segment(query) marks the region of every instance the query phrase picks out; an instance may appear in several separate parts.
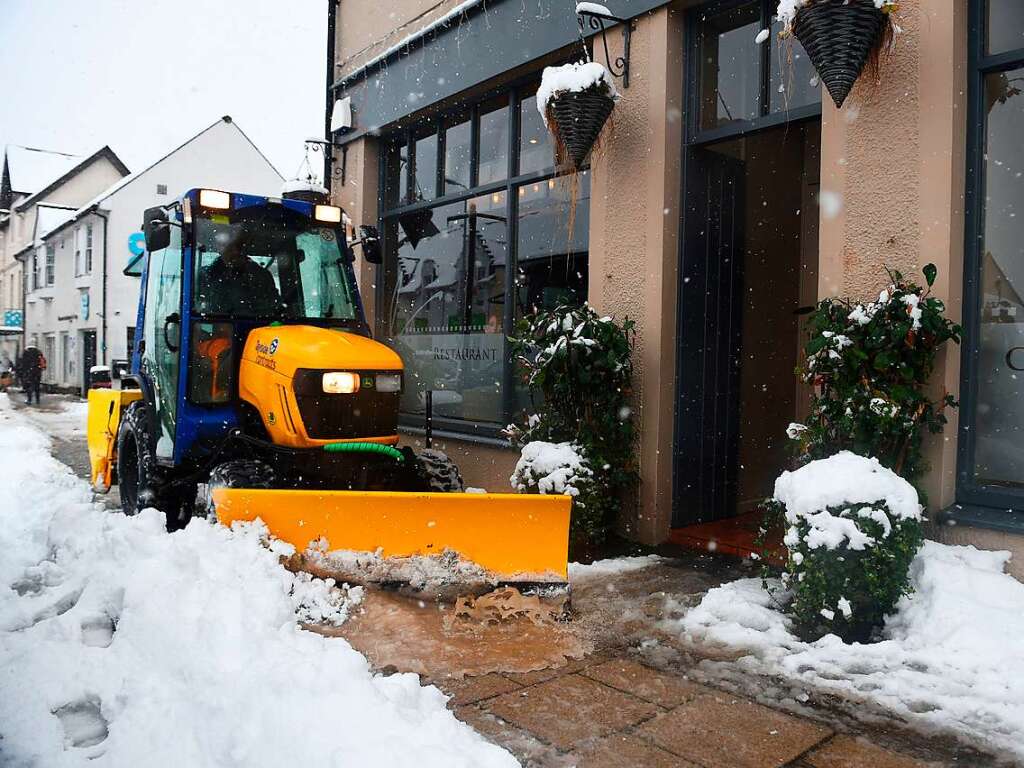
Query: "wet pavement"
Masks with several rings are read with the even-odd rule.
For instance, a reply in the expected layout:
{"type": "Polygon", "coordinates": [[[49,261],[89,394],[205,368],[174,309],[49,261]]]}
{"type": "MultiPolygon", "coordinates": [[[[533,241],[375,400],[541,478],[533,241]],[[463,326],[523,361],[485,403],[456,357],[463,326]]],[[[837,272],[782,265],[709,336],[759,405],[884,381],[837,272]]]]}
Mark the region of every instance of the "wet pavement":
{"type": "MultiPolygon", "coordinates": [[[[755,567],[716,554],[681,553],[623,573],[586,568],[573,573],[570,618],[510,592],[460,605],[446,605],[368,589],[363,604],[341,628],[315,627],[316,632],[344,637],[382,673],[415,672],[451,695],[450,709],[488,739],[510,750],[524,765],[538,768],[660,766],[691,768],[917,768],[924,766],[997,766],[998,761],[943,738],[922,736],[901,722],[874,714],[868,716],[835,699],[797,701],[785,683],[744,673],[740,666],[682,643],[672,623],[714,586],[755,573],[755,567]],[[725,664],[701,664],[711,659],[725,664]]],[[[15,391],[10,399],[17,410],[53,436],[53,455],[84,478],[90,473],[81,400],[46,394],[40,406],[27,407],[15,391]]],[[[117,507],[116,491],[102,499],[113,508],[117,507]]]]}

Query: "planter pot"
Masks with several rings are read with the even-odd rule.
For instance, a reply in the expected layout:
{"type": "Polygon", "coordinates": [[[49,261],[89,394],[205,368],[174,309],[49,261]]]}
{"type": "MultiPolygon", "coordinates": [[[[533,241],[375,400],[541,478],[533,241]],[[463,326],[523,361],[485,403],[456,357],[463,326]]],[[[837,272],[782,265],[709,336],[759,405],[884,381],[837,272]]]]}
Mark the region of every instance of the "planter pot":
{"type": "Polygon", "coordinates": [[[558,165],[569,166],[574,170],[579,170],[585,162],[614,107],[615,101],[602,87],[591,87],[579,92],[565,91],[558,94],[549,101],[547,110],[549,126],[555,138],[558,165]]]}
{"type": "Polygon", "coordinates": [[[800,8],[793,23],[793,33],[804,48],[837,107],[841,107],[872,53],[881,45],[888,20],[885,13],[876,8],[872,0],[814,0],[809,4],[800,8]]]}

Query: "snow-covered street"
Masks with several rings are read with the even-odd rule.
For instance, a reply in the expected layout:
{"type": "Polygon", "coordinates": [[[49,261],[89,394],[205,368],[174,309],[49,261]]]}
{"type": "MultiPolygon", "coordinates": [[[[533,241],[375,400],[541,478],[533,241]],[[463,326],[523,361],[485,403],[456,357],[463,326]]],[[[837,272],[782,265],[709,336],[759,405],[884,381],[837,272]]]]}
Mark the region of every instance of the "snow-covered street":
{"type": "Polygon", "coordinates": [[[484,740],[445,709],[445,694],[411,674],[378,675],[342,638],[325,638],[298,628],[297,613],[336,616],[347,609],[344,593],[285,571],[274,552],[260,544],[259,529],[230,530],[198,520],[174,536],[164,533],[162,516],[152,511],[130,518],[108,512],[92,502],[89,486],[49,455],[49,439],[12,408],[6,395],[0,395],[0,448],[6,456],[0,482],[0,700],[0,763],[6,766],[200,766],[361,765],[516,766],[510,754],[484,740]]]}

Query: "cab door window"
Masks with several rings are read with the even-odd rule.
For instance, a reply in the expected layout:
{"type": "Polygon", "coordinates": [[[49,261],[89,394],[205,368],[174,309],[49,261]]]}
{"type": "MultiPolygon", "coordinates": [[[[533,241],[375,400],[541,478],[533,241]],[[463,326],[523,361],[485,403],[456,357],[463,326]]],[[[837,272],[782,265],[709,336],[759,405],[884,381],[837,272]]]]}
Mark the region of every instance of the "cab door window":
{"type": "Polygon", "coordinates": [[[142,358],[142,370],[152,384],[157,423],[156,456],[169,459],[173,456],[178,387],[179,361],[178,351],[181,343],[181,318],[180,314],[182,262],[181,231],[179,227],[171,227],[170,243],[166,249],[149,254],[149,263],[146,292],[144,339],[142,358]]]}

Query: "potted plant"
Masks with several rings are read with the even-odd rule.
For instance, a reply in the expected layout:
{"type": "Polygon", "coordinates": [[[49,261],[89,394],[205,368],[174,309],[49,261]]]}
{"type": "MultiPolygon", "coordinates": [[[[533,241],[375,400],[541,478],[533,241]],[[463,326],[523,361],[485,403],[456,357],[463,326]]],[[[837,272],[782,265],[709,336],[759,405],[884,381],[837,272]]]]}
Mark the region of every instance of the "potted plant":
{"type": "Polygon", "coordinates": [[[867,64],[877,75],[880,53],[891,45],[893,34],[898,30],[891,15],[897,10],[897,0],[780,0],[777,15],[782,25],[781,36],[794,35],[804,48],[837,107],[841,107],[857,79],[867,64]]]}
{"type": "Polygon", "coordinates": [[[536,98],[538,110],[554,139],[557,165],[563,170],[569,172],[579,171],[597,142],[618,98],[611,74],[602,64],[594,62],[581,62],[545,68],[536,98]]]}

